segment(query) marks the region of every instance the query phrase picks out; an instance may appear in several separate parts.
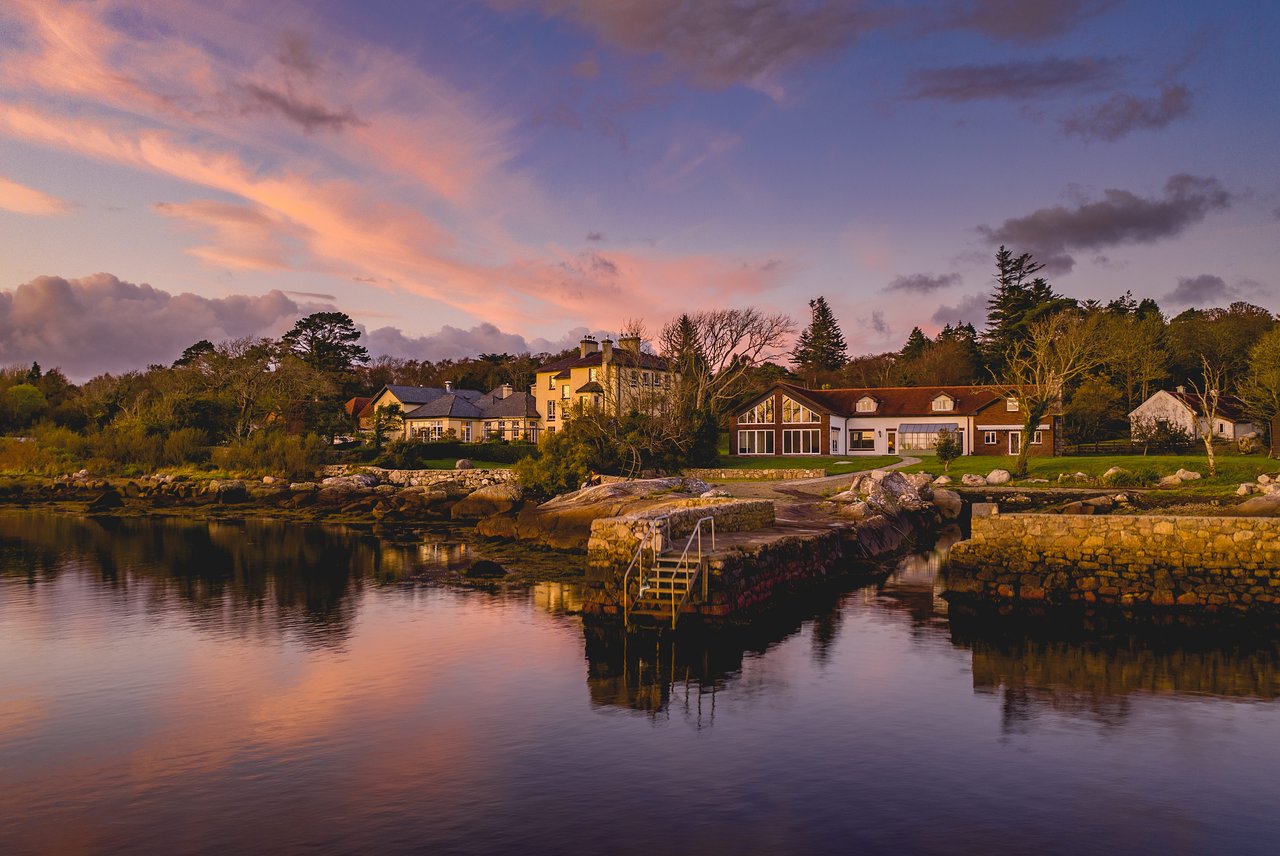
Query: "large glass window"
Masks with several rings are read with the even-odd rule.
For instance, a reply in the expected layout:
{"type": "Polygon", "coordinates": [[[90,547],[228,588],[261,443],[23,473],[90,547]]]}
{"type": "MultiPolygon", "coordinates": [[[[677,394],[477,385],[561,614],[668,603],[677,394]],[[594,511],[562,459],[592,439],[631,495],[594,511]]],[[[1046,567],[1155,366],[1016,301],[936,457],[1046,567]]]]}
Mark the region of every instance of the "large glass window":
{"type": "Polygon", "coordinates": [[[821,421],[817,413],[784,395],[782,409],[783,423],[816,423],[821,421]]]}
{"type": "Polygon", "coordinates": [[[873,451],[875,448],[875,430],[866,429],[862,430],[849,430],[849,443],[848,447],[849,451],[873,451]]]}
{"type": "Polygon", "coordinates": [[[821,431],[817,429],[792,429],[783,431],[783,455],[794,455],[821,454],[821,442],[820,437],[821,431]]]}
{"type": "Polygon", "coordinates": [[[768,424],[774,422],[773,399],[774,398],[770,397],[753,408],[740,415],[738,419],[739,423],[755,424],[762,423],[768,424]]]}
{"type": "MultiPolygon", "coordinates": [[[[901,450],[929,451],[935,449],[938,435],[943,426],[934,427],[921,425],[909,430],[900,431],[898,437],[899,446],[901,450]]],[[[959,439],[963,447],[962,432],[956,432],[959,439]]]]}
{"type": "Polygon", "coordinates": [[[738,435],[738,455],[753,455],[774,454],[774,432],[770,430],[739,430],[738,435]]]}

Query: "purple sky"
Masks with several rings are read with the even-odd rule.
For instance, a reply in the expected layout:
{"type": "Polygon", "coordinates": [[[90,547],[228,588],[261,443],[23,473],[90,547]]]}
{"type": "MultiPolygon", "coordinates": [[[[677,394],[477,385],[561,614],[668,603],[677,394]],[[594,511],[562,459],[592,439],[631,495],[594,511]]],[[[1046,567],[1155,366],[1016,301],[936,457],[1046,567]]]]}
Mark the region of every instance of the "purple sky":
{"type": "Polygon", "coordinates": [[[1280,6],[1272,2],[1123,2],[1119,0],[885,0],[867,3],[808,0],[578,0],[214,2],[7,0],[0,8],[0,363],[62,365],[74,378],[169,361],[196,339],[278,334],[305,312],[334,305],[367,329],[372,352],[431,358],[551,347],[640,318],[654,330],[678,311],[751,304],[806,320],[808,299],[825,294],[857,354],[899,347],[911,327],[982,319],[995,245],[1036,253],[1059,289],[1077,297],[1154,296],[1168,313],[1243,299],[1280,310],[1275,272],[1280,243],[1280,6]]]}

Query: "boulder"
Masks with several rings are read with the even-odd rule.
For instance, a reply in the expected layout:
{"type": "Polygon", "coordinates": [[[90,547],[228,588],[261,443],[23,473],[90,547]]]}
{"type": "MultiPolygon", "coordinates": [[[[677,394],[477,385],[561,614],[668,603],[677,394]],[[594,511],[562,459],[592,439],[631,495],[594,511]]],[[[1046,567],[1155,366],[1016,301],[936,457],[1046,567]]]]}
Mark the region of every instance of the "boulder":
{"type": "Polygon", "coordinates": [[[953,479],[949,476],[944,474],[939,476],[931,483],[936,486],[939,485],[947,485],[952,483],[953,479]]]}
{"type": "Polygon", "coordinates": [[[1074,501],[1065,504],[1059,510],[1060,513],[1066,515],[1090,515],[1095,512],[1096,508],[1081,501],[1074,501]]]}
{"type": "Polygon", "coordinates": [[[273,485],[280,481],[277,477],[269,475],[262,477],[262,484],[267,485],[273,485]]]}
{"type": "Polygon", "coordinates": [[[1199,472],[1191,471],[1184,469],[1180,469],[1174,474],[1183,481],[1197,480],[1203,478],[1199,472]]]}
{"type": "MultiPolygon", "coordinates": [[[[219,503],[238,503],[247,501],[249,496],[245,482],[238,480],[230,480],[217,482],[217,488],[210,491],[219,503]]],[[[211,481],[211,488],[214,483],[211,481]]]]}
{"type": "Polygon", "coordinates": [[[1163,477],[1157,481],[1157,486],[1164,487],[1175,487],[1181,485],[1183,481],[1181,477],[1175,474],[1163,477]]]}
{"type": "Polygon", "coordinates": [[[522,488],[514,484],[502,484],[481,487],[473,491],[454,505],[450,513],[451,519],[477,519],[511,511],[523,498],[522,488]]]}
{"type": "Polygon", "coordinates": [[[123,504],[120,494],[113,489],[108,489],[101,493],[89,502],[87,509],[90,512],[100,512],[120,508],[123,504]]]}
{"type": "Polygon", "coordinates": [[[469,459],[458,459],[455,464],[455,470],[469,470],[474,468],[473,462],[469,459]]]}
{"type": "Polygon", "coordinates": [[[1256,492],[1260,489],[1256,484],[1250,483],[1241,483],[1236,491],[1236,495],[1241,496],[1246,496],[1256,492]]]}
{"type": "Polygon", "coordinates": [[[1253,497],[1245,501],[1235,508],[1238,513],[1259,516],[1280,516],[1280,493],[1270,493],[1253,497]]]}
{"type": "Polygon", "coordinates": [[[717,487],[700,494],[700,498],[728,498],[732,496],[730,492],[722,488],[717,487]]]}
{"type": "Polygon", "coordinates": [[[1268,485],[1273,481],[1272,477],[1266,474],[1260,474],[1257,478],[1258,484],[1263,485],[1268,485]]]}
{"type": "Polygon", "coordinates": [[[961,480],[963,485],[975,487],[988,485],[985,477],[977,474],[964,474],[961,480]]]}
{"type": "Polygon", "coordinates": [[[507,572],[500,564],[489,560],[479,560],[475,562],[466,570],[465,575],[469,578],[494,578],[506,576],[507,572]]]}
{"type": "Polygon", "coordinates": [[[876,470],[869,473],[856,476],[848,490],[831,498],[837,502],[848,502],[864,500],[872,506],[887,513],[896,512],[899,508],[918,509],[923,507],[924,501],[919,490],[905,475],[895,471],[876,470]]]}
{"type": "Polygon", "coordinates": [[[963,501],[959,494],[954,491],[946,489],[933,489],[933,501],[943,520],[955,520],[961,515],[963,508],[963,501]]]}
{"type": "Polygon", "coordinates": [[[995,469],[986,476],[986,482],[990,485],[999,485],[1008,483],[1011,479],[1011,475],[1007,470],[1001,469],[995,469]]]}
{"type": "Polygon", "coordinates": [[[836,513],[841,517],[854,520],[863,520],[875,516],[880,513],[878,509],[874,508],[870,503],[863,501],[859,501],[839,506],[836,513]]]}

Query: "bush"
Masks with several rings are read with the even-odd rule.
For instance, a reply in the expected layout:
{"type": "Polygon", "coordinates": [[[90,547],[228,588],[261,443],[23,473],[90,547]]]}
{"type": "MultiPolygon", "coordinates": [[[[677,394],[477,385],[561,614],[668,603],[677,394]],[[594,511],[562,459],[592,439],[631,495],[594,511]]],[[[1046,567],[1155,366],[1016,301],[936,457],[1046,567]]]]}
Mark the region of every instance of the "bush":
{"type": "Polygon", "coordinates": [[[1153,484],[1158,480],[1159,476],[1155,471],[1149,468],[1141,468],[1133,471],[1122,469],[1105,478],[1099,480],[1108,487],[1140,487],[1153,484]]]}
{"type": "Polygon", "coordinates": [[[266,430],[254,433],[247,439],[235,441],[226,446],[213,449],[212,462],[223,470],[261,475],[272,474],[296,480],[312,479],[320,468],[329,462],[330,444],[323,438],[313,434],[292,435],[279,431],[266,430]]]}
{"type": "Polygon", "coordinates": [[[950,463],[963,454],[963,449],[957,432],[947,429],[942,429],[938,433],[935,445],[935,450],[938,462],[943,466],[944,472],[949,470],[950,463]]]}
{"type": "Polygon", "coordinates": [[[538,457],[526,457],[515,464],[515,471],[526,494],[538,499],[544,499],[575,490],[586,481],[592,470],[591,464],[594,454],[593,446],[568,431],[563,431],[544,438],[538,457]]]}
{"type": "Polygon", "coordinates": [[[171,465],[198,464],[206,462],[209,458],[208,438],[204,431],[194,428],[182,428],[171,432],[163,441],[162,456],[165,464],[171,465]]]}

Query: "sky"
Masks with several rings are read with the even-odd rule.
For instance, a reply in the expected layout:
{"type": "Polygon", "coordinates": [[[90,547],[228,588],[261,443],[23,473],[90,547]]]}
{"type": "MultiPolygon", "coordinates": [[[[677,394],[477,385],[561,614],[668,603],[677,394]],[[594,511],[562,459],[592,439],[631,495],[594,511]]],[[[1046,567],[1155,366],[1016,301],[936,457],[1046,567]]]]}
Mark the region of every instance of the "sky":
{"type": "Polygon", "coordinates": [[[997,246],[1035,254],[1055,288],[1077,298],[1155,297],[1167,314],[1242,300],[1280,310],[1280,3],[1107,0],[303,0],[5,0],[0,5],[0,364],[60,365],[73,379],[170,362],[195,340],[278,335],[308,312],[336,307],[356,320],[372,353],[433,360],[493,352],[549,351],[641,318],[651,331],[682,311],[753,306],[808,322],[810,299],[826,296],[855,355],[899,348],[914,325],[932,334],[947,322],[983,323],[997,246]]]}

